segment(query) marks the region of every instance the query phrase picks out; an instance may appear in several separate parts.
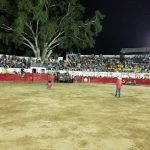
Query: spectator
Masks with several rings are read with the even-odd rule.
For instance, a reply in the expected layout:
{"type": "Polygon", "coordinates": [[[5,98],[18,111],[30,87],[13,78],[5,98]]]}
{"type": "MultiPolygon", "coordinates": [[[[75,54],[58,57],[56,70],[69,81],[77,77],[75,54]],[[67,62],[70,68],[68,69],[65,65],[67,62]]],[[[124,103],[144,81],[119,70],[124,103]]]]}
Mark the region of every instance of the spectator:
{"type": "Polygon", "coordinates": [[[120,97],[121,95],[122,82],[122,78],[120,77],[119,76],[116,82],[116,86],[115,97],[120,97]]]}

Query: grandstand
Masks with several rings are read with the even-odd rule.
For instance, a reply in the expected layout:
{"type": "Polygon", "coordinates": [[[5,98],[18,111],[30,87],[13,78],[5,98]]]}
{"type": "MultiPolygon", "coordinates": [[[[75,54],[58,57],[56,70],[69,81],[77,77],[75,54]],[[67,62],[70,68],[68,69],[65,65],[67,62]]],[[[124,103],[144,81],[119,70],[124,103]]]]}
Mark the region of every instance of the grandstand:
{"type": "MultiPolygon", "coordinates": [[[[79,71],[86,71],[91,72],[89,71],[102,72],[109,72],[107,71],[114,72],[149,72],[150,68],[150,54],[143,53],[142,55],[137,54],[131,55],[126,55],[124,54],[129,54],[131,52],[133,53],[132,49],[122,49],[119,53],[123,54],[124,60],[122,61],[120,60],[120,56],[118,55],[88,55],[70,54],[66,55],[66,60],[58,59],[41,60],[39,59],[28,57],[11,56],[5,55],[0,55],[0,67],[3,68],[23,68],[28,69],[32,67],[44,67],[48,70],[54,70],[58,71],[58,70],[79,71]]],[[[136,52],[140,50],[138,50],[133,51],[136,52]]],[[[144,50],[147,51],[148,53],[148,50],[144,50]]]]}
{"type": "MultiPolygon", "coordinates": [[[[48,70],[54,70],[58,71],[59,70],[78,71],[86,71],[91,72],[89,71],[100,72],[142,72],[149,72],[150,68],[150,54],[145,54],[145,53],[141,55],[123,55],[124,59],[123,61],[120,60],[120,56],[118,55],[85,55],[73,54],[69,54],[66,56],[66,60],[58,59],[41,60],[39,59],[28,57],[11,56],[5,55],[0,55],[0,67],[3,68],[23,68],[28,69],[32,67],[44,67],[48,70]]],[[[126,53],[125,50],[121,50],[121,53],[125,54],[130,53],[128,49],[126,53]]]]}
{"type": "Polygon", "coordinates": [[[127,48],[129,49],[123,49],[120,51],[121,55],[91,55],[71,54],[67,54],[66,56],[66,60],[60,59],[51,59],[43,60],[35,58],[29,57],[10,56],[8,55],[0,55],[0,73],[5,74],[21,74],[21,69],[24,69],[25,72],[32,73],[48,73],[52,75],[57,74],[57,72],[67,73],[68,72],[69,73],[71,77],[79,76],[88,77],[106,77],[113,78],[118,76],[122,76],[124,78],[150,78],[150,57],[149,50],[148,48],[138,49],[132,49],[127,48]],[[136,53],[138,52],[143,52],[142,54],[136,53]],[[130,54],[131,55],[126,55],[126,54],[130,54]]]}

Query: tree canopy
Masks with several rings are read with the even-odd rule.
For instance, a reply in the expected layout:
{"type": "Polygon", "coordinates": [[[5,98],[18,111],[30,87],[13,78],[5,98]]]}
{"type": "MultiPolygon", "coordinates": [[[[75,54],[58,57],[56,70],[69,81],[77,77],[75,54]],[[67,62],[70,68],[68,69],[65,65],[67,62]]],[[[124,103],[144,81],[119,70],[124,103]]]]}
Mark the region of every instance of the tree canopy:
{"type": "Polygon", "coordinates": [[[104,17],[99,11],[96,11],[94,16],[90,19],[84,18],[85,8],[76,0],[14,0],[16,1],[8,0],[0,0],[0,11],[1,15],[0,20],[0,30],[1,28],[0,36],[0,40],[7,45],[13,43],[17,46],[23,45],[32,50],[35,56],[36,57],[44,59],[50,57],[53,51],[56,47],[62,49],[69,51],[69,50],[90,48],[94,47],[95,43],[95,39],[99,32],[101,32],[102,28],[101,22],[104,17]]]}

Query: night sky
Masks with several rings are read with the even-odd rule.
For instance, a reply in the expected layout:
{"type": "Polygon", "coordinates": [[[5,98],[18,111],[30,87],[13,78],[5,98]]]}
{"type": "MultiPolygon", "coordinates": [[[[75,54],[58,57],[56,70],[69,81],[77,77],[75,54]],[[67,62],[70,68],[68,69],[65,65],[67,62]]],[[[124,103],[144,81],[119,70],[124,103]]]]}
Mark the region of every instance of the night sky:
{"type": "Polygon", "coordinates": [[[86,8],[86,17],[91,17],[94,13],[95,9],[100,11],[106,16],[103,22],[103,30],[99,35],[96,41],[96,44],[94,52],[96,54],[118,54],[122,47],[123,48],[146,47],[150,47],[150,0],[80,0],[80,1],[86,8]]]}

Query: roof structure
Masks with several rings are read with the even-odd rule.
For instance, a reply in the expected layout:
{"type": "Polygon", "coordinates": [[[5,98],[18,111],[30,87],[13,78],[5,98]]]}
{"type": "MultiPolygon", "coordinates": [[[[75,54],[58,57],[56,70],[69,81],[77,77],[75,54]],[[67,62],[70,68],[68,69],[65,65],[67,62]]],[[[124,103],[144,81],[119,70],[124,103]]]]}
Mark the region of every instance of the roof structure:
{"type": "Polygon", "coordinates": [[[132,54],[141,53],[150,53],[150,47],[143,47],[139,48],[122,48],[120,52],[120,53],[125,54],[134,53],[132,54]]]}

